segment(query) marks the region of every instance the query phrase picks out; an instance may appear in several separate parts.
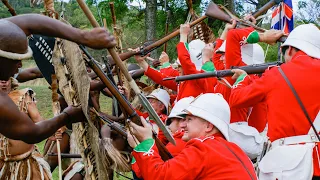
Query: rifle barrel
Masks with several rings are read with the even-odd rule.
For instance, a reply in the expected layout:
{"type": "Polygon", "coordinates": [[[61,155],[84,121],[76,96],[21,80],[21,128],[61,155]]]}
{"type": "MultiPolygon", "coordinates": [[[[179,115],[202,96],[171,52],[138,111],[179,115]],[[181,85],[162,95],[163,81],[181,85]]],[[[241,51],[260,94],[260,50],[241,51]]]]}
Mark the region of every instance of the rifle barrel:
{"type": "MultiPolygon", "coordinates": [[[[213,3],[210,3],[206,11],[205,15],[211,18],[220,20],[231,24],[233,19],[226,13],[218,7],[218,5],[212,2],[213,3]]],[[[251,27],[252,27],[259,31],[263,32],[267,31],[266,30],[255,25],[251,23],[241,20],[237,20],[237,23],[244,26],[251,27]]],[[[282,36],[281,38],[276,41],[284,42],[287,37],[288,36],[282,36]]]]}
{"type": "Polygon", "coordinates": [[[178,76],[174,78],[166,78],[162,80],[170,80],[175,79],[176,82],[191,80],[200,79],[202,78],[217,77],[217,78],[224,77],[232,76],[234,74],[232,71],[232,69],[240,69],[246,71],[247,74],[260,74],[265,72],[265,70],[271,67],[275,66],[279,66],[283,63],[278,61],[276,62],[261,64],[255,64],[246,66],[238,67],[235,66],[230,69],[203,73],[186,75],[184,76],[178,76]]]}
{"type": "Polygon", "coordinates": [[[268,11],[269,9],[275,5],[280,3],[282,1],[280,0],[271,0],[259,9],[256,11],[252,13],[252,16],[256,18],[261,15],[268,11]]]}

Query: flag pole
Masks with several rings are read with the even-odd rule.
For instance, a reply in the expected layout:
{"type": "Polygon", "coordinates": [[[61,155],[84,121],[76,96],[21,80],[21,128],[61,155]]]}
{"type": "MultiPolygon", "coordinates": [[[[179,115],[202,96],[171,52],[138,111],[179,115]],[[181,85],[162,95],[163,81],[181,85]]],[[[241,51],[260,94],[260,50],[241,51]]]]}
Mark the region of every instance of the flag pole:
{"type": "MultiPolygon", "coordinates": [[[[283,1],[282,0],[279,4],[279,28],[282,32],[283,30],[283,29],[282,22],[283,24],[282,15],[282,5],[283,1]]],[[[278,61],[282,62],[283,61],[281,53],[281,48],[282,42],[278,42],[278,61]]]]}

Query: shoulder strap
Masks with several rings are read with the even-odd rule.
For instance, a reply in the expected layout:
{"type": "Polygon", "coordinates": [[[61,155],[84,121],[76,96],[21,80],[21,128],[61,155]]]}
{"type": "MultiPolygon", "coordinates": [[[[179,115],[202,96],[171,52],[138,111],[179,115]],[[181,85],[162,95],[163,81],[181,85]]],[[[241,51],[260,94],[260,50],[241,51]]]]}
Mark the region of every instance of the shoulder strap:
{"type": "Polygon", "coordinates": [[[279,65],[278,68],[278,69],[280,73],[290,88],[295,97],[303,112],[305,116],[308,120],[319,141],[320,141],[320,138],[318,133],[317,132],[316,128],[315,128],[313,123],[305,108],[305,107],[302,102],[296,91],[291,83],[279,65]]]}
{"type": "Polygon", "coordinates": [[[237,158],[245,169],[249,175],[251,179],[252,180],[254,180],[254,176],[252,175],[247,167],[237,154],[230,148],[225,144],[223,142],[217,141],[219,142],[225,146],[233,155],[237,158]]]}

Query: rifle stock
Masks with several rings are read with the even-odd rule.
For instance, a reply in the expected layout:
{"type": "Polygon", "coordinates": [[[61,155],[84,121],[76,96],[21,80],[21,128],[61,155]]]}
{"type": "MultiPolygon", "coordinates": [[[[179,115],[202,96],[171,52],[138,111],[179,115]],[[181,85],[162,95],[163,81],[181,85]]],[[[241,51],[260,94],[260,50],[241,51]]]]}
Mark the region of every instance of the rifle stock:
{"type": "MultiPolygon", "coordinates": [[[[211,18],[216,19],[223,21],[227,23],[232,23],[232,21],[233,19],[227,14],[219,8],[219,6],[214,3],[210,3],[205,14],[206,15],[211,18]]],[[[266,29],[261,28],[249,22],[242,20],[236,20],[238,25],[246,26],[248,27],[252,27],[258,31],[263,32],[267,31],[266,30],[266,29]]],[[[276,41],[283,42],[286,40],[287,36],[282,36],[282,37],[276,41]]]]}
{"type": "Polygon", "coordinates": [[[218,78],[232,76],[234,73],[230,70],[235,69],[241,69],[245,71],[246,71],[247,74],[260,74],[265,72],[265,70],[271,67],[275,66],[279,66],[283,63],[278,61],[276,62],[261,64],[255,64],[246,66],[238,67],[235,66],[230,69],[203,73],[196,74],[192,74],[183,76],[172,77],[163,79],[165,81],[170,80],[174,80],[177,82],[191,80],[199,79],[204,78],[212,77],[216,77],[218,78]]]}

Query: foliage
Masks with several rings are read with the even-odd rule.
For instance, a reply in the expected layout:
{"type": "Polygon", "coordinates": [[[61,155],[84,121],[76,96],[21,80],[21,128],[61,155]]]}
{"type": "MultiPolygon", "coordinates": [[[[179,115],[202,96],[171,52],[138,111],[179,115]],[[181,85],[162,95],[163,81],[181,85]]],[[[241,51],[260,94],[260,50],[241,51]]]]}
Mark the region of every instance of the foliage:
{"type": "Polygon", "coordinates": [[[309,1],[304,0],[300,0],[298,3],[298,12],[296,18],[297,16],[298,21],[300,21],[299,23],[303,24],[308,23],[313,23],[318,25],[319,27],[320,23],[320,1],[318,0],[307,0],[309,1]]]}

